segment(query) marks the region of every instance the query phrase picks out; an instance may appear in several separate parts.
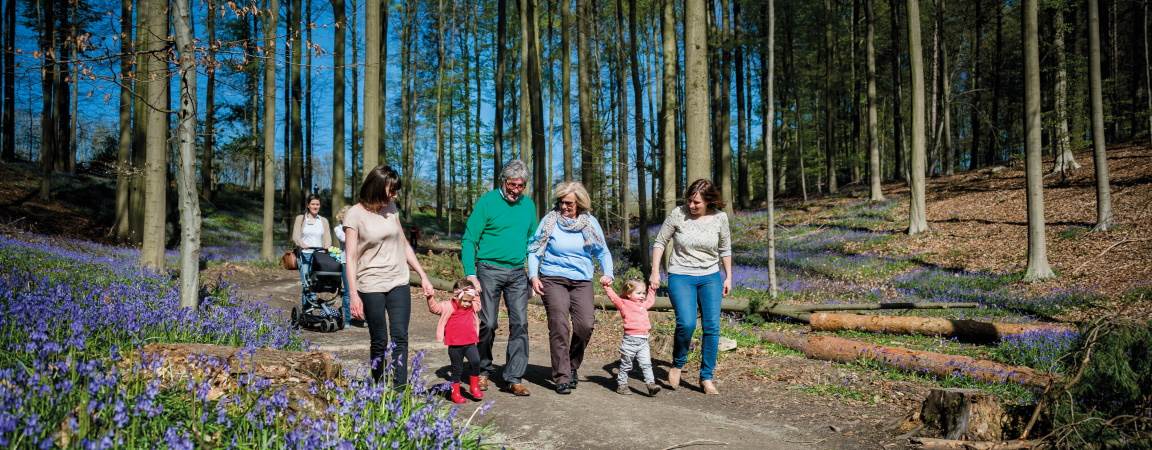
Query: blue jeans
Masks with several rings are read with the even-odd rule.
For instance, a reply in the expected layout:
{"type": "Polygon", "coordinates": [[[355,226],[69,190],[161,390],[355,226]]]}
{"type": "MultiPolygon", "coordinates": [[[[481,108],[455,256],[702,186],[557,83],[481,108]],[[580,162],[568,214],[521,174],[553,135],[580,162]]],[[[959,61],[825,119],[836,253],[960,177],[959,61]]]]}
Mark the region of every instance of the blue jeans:
{"type": "Polygon", "coordinates": [[[700,381],[711,380],[716,363],[720,330],[720,318],[723,289],[723,278],[720,271],[709,275],[695,276],[676,274],[669,274],[668,285],[670,299],[676,314],[676,324],[673,355],[673,367],[682,368],[687,362],[691,340],[695,330],[697,314],[701,316],[702,328],[700,381]]]}
{"type": "Polygon", "coordinates": [[[301,309],[302,311],[306,309],[308,301],[316,299],[316,295],[310,292],[309,285],[308,276],[310,272],[313,256],[313,252],[299,252],[298,270],[300,275],[302,291],[301,292],[301,309]]]}
{"type": "Polygon", "coordinates": [[[342,312],[344,319],[344,323],[347,324],[351,321],[350,306],[350,293],[348,289],[348,281],[346,265],[342,265],[342,312]]]}

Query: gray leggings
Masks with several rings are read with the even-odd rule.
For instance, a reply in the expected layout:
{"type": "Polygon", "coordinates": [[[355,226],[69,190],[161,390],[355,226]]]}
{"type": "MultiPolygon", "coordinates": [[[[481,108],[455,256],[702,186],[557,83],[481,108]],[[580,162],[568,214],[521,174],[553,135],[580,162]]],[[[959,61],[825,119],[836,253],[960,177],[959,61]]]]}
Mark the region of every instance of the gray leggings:
{"type": "Polygon", "coordinates": [[[643,373],[644,383],[651,384],[655,382],[651,361],[649,340],[648,336],[642,336],[624,335],[620,347],[621,357],[619,371],[617,377],[618,386],[625,386],[628,382],[628,373],[632,368],[632,360],[635,358],[643,373]]]}

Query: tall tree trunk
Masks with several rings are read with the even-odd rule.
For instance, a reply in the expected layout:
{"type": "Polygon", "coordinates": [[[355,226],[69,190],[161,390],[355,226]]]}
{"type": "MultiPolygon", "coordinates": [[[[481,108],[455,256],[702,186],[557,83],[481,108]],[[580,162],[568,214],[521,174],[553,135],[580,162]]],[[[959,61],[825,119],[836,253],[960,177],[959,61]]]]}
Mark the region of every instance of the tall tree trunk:
{"type": "MultiPolygon", "coordinates": [[[[503,149],[504,119],[506,55],[507,23],[507,0],[497,0],[497,18],[496,49],[497,57],[494,82],[495,86],[493,137],[493,186],[498,188],[500,183],[500,176],[503,166],[503,149]]],[[[585,61],[581,59],[581,65],[585,61]]]]}
{"type": "Polygon", "coordinates": [[[946,23],[945,19],[947,12],[946,0],[936,0],[936,19],[939,39],[940,55],[939,100],[939,131],[936,135],[935,147],[939,149],[938,156],[941,167],[939,173],[945,175],[952,175],[954,171],[951,119],[951,94],[953,87],[950,67],[946,23]]]}
{"type": "Polygon", "coordinates": [[[709,178],[712,173],[712,163],[710,155],[711,130],[708,115],[710,108],[708,94],[708,78],[707,15],[705,0],[685,0],[685,126],[687,138],[687,184],[702,178],[709,178]]]}
{"type": "Polygon", "coordinates": [[[598,139],[599,132],[595,125],[598,120],[592,88],[592,78],[595,71],[595,65],[592,59],[592,29],[591,22],[594,18],[590,17],[591,9],[590,0],[577,0],[578,9],[577,14],[578,90],[578,105],[579,109],[581,178],[586,188],[592,196],[596,196],[600,187],[597,181],[599,168],[595,163],[595,155],[600,149],[598,139]]]}
{"type": "MultiPolygon", "coordinates": [[[[481,190],[484,182],[482,157],[480,147],[480,140],[482,124],[482,118],[481,113],[483,104],[482,85],[482,77],[479,68],[481,57],[481,53],[480,34],[478,30],[478,26],[480,11],[480,5],[477,3],[473,12],[471,25],[473,38],[473,48],[474,56],[473,61],[477,67],[475,79],[476,94],[475,127],[473,143],[475,147],[474,152],[476,161],[474,165],[476,169],[474,189],[481,190]]],[[[468,205],[470,211],[474,200],[480,193],[474,192],[469,197],[468,205]]]]}
{"type": "MultiPolygon", "coordinates": [[[[134,44],[136,69],[133,84],[134,93],[132,119],[132,174],[129,185],[129,242],[133,244],[141,244],[144,222],[144,169],[146,164],[147,115],[150,109],[147,104],[147,88],[151,74],[149,57],[141,50],[146,48],[148,36],[141,31],[147,28],[146,14],[141,13],[135,14],[136,30],[134,44]]],[[[140,0],[135,4],[140,5],[140,0]]]]}
{"type": "Polygon", "coordinates": [[[864,6],[867,24],[866,37],[867,93],[867,127],[870,189],[870,201],[878,202],[884,200],[882,189],[882,175],[881,168],[878,130],[877,109],[876,63],[875,54],[875,27],[874,0],[865,0],[864,6]]]}
{"type": "Polygon", "coordinates": [[[1023,0],[1022,5],[1022,33],[1024,41],[1025,125],[1026,138],[1025,147],[1027,191],[1028,241],[1028,265],[1024,277],[1024,281],[1033,281],[1051,278],[1055,276],[1047,261],[1043,189],[1043,177],[1041,165],[1042,151],[1042,136],[1039,47],[1038,42],[1038,0],[1023,0]]]}
{"type": "Polygon", "coordinates": [[[57,134],[55,129],[57,118],[55,114],[55,79],[58,75],[58,66],[56,62],[55,9],[55,2],[51,0],[38,0],[41,17],[40,28],[39,47],[43,56],[41,68],[42,92],[40,156],[41,170],[41,179],[39,197],[40,201],[47,201],[51,199],[51,178],[55,168],[55,158],[58,145],[56,141],[57,134]]]}
{"type": "MultiPolygon", "coordinates": [[[[386,163],[388,155],[387,146],[388,141],[387,136],[388,131],[387,122],[388,116],[386,112],[388,104],[387,80],[389,29],[390,22],[389,17],[391,0],[374,0],[379,2],[380,7],[379,38],[379,65],[378,78],[374,79],[379,85],[379,97],[375,100],[379,105],[377,117],[378,129],[376,136],[378,143],[377,148],[378,156],[374,159],[380,164],[386,163]]],[[[364,168],[365,173],[376,166],[364,168]]]]}
{"type": "MultiPolygon", "coordinates": [[[[647,224],[647,215],[648,209],[646,172],[645,165],[646,157],[644,149],[644,122],[643,91],[640,80],[638,57],[638,39],[636,13],[636,0],[629,0],[628,9],[629,19],[631,80],[634,100],[635,114],[634,136],[635,142],[635,161],[637,176],[639,228],[639,246],[641,258],[641,273],[649,273],[650,265],[650,255],[648,251],[649,234],[647,224]]],[[[629,233],[626,227],[625,234],[629,233]]]]}
{"type": "Polygon", "coordinates": [[[14,87],[15,79],[15,54],[16,0],[5,0],[4,10],[3,29],[3,102],[2,130],[3,138],[1,155],[4,161],[12,161],[16,160],[15,143],[15,91],[14,87]]]}
{"type": "Polygon", "coordinates": [[[910,197],[908,234],[913,235],[928,231],[926,215],[925,186],[926,141],[925,136],[925,91],[920,23],[919,0],[907,0],[909,55],[911,60],[912,110],[912,124],[910,172],[910,197]]]}
{"type": "MultiPolygon", "coordinates": [[[[737,119],[737,187],[736,197],[741,208],[747,209],[751,206],[749,180],[748,136],[747,129],[749,120],[746,114],[745,101],[744,56],[740,23],[740,14],[741,10],[739,1],[734,1],[733,6],[733,28],[735,36],[735,68],[737,119]]],[[[746,101],[751,102],[750,97],[746,101]]]]}
{"type": "MultiPolygon", "coordinates": [[[[180,159],[176,177],[178,192],[181,231],[180,248],[180,307],[194,309],[198,306],[199,290],[199,268],[201,215],[195,177],[197,98],[196,50],[191,25],[189,0],[173,0],[175,19],[175,34],[179,54],[180,76],[180,109],[178,115],[179,121],[177,137],[180,159]]],[[[215,14],[210,8],[210,16],[215,14]]]]}
{"type": "Polygon", "coordinates": [[[969,101],[969,120],[971,129],[970,138],[969,171],[982,166],[983,153],[981,147],[981,141],[983,137],[981,130],[981,121],[979,117],[981,94],[979,81],[983,71],[981,65],[980,51],[982,46],[983,9],[982,0],[976,0],[973,7],[975,14],[975,26],[972,37],[971,49],[972,55],[972,72],[967,81],[969,101]]]}
{"type": "Polygon", "coordinates": [[[333,136],[332,153],[331,204],[333,216],[342,209],[345,203],[345,116],[345,41],[346,19],[344,0],[331,0],[335,24],[334,30],[333,57],[334,74],[333,93],[332,130],[333,136]]]}
{"type": "MultiPolygon", "coordinates": [[[[385,69],[382,63],[381,49],[383,36],[379,33],[373,32],[382,28],[382,2],[378,0],[366,0],[365,39],[364,92],[363,101],[364,107],[362,157],[363,162],[361,176],[363,176],[380,164],[382,136],[386,131],[379,126],[383,114],[382,107],[381,77],[385,69]]],[[[359,185],[362,180],[357,178],[353,185],[359,185]]]]}
{"type": "Polygon", "coordinates": [[[463,37],[459,39],[460,51],[460,59],[462,63],[463,75],[462,86],[464,90],[463,94],[464,130],[462,138],[464,146],[465,190],[465,210],[471,210],[472,186],[472,151],[470,135],[472,125],[471,103],[473,99],[471,92],[471,83],[468,56],[468,36],[471,32],[474,21],[471,9],[466,12],[467,25],[463,37]]]}
{"type": "Polygon", "coordinates": [[[533,198],[535,202],[538,217],[542,217],[550,207],[549,192],[550,161],[548,154],[543,107],[542,69],[537,7],[537,0],[523,0],[525,4],[525,14],[526,18],[524,46],[527,48],[527,57],[525,71],[528,97],[524,100],[529,103],[529,116],[525,118],[530,134],[531,158],[528,162],[532,168],[533,198]]]}
{"type": "Polygon", "coordinates": [[[1099,231],[1107,231],[1111,229],[1113,222],[1109,176],[1104,132],[1103,109],[1100,63],[1099,13],[1098,0],[1088,0],[1089,18],[1089,69],[1093,147],[1096,182],[1097,212],[1097,219],[1094,230],[1099,231]]]}
{"type": "MultiPolygon", "coordinates": [[[[147,83],[146,100],[148,106],[146,133],[146,164],[144,170],[144,210],[143,237],[140,255],[142,266],[160,271],[164,266],[166,204],[168,136],[166,104],[169,97],[169,75],[167,65],[158,62],[149,66],[150,73],[156,77],[147,83]]],[[[160,52],[166,45],[162,38],[168,35],[167,0],[156,0],[148,8],[140,8],[140,12],[146,15],[146,45],[142,49],[146,52],[160,52]]]]}
{"type": "Polygon", "coordinates": [[[443,124],[444,119],[443,96],[445,69],[445,24],[446,18],[445,13],[444,0],[437,0],[437,38],[438,46],[437,69],[436,100],[436,150],[437,154],[436,163],[436,190],[435,194],[436,202],[436,216],[438,222],[443,218],[444,189],[444,147],[443,124]]]}
{"type": "Polygon", "coordinates": [[[314,192],[313,160],[314,140],[312,92],[312,62],[313,58],[312,37],[312,0],[306,0],[304,10],[304,35],[302,49],[307,49],[302,66],[304,70],[304,89],[303,106],[305,124],[302,128],[305,134],[303,142],[304,151],[303,164],[304,169],[302,185],[304,192],[310,194],[314,192]]]}
{"type": "Polygon", "coordinates": [[[290,12],[288,26],[289,40],[291,47],[291,62],[288,69],[290,80],[290,107],[288,125],[290,136],[289,156],[291,163],[285,177],[285,188],[288,193],[288,201],[285,220],[292,220],[288,217],[303,209],[303,183],[305,171],[304,149],[302,119],[302,111],[303,89],[301,77],[301,71],[304,42],[301,30],[302,10],[302,0],[291,0],[290,12]]]}
{"type": "MultiPolygon", "coordinates": [[[[122,242],[129,238],[130,228],[129,204],[130,196],[130,184],[133,172],[132,163],[132,94],[130,81],[137,76],[133,72],[132,38],[133,28],[132,29],[133,5],[132,0],[121,0],[120,35],[121,52],[120,63],[119,130],[116,187],[115,221],[112,231],[115,240],[122,242]]],[[[5,107],[5,120],[10,109],[5,107]]],[[[10,133],[6,131],[5,138],[11,137],[10,133]]],[[[9,86],[6,82],[5,87],[6,91],[9,86]]],[[[10,41],[6,39],[5,46],[10,41]]],[[[9,0],[10,4],[16,0],[9,0]]]]}
{"type": "Polygon", "coordinates": [[[571,1],[560,1],[561,21],[561,86],[560,90],[561,100],[561,112],[563,151],[563,175],[564,181],[570,181],[574,179],[573,146],[571,119],[571,51],[570,47],[571,37],[570,27],[571,1]]]}
{"type": "MultiPolygon", "coordinates": [[[[529,33],[527,29],[529,19],[526,13],[528,0],[519,0],[518,5],[520,31],[519,54],[519,78],[518,85],[520,94],[517,100],[519,108],[518,110],[519,118],[516,124],[518,143],[518,150],[520,158],[529,168],[533,167],[534,152],[531,151],[531,118],[532,114],[527,82],[528,72],[528,54],[532,53],[533,47],[526,43],[526,37],[529,33]]],[[[534,181],[527,189],[534,201],[539,197],[534,189],[534,181]]],[[[541,173],[532,179],[545,177],[541,173]]]]}
{"type": "Polygon", "coordinates": [[[353,203],[357,202],[358,188],[361,182],[363,170],[361,153],[362,131],[359,119],[359,106],[361,98],[359,92],[360,70],[358,28],[357,19],[359,15],[357,0],[350,0],[352,7],[352,13],[350,17],[349,29],[352,46],[352,60],[350,65],[352,73],[352,99],[350,103],[351,111],[351,144],[350,163],[352,167],[351,187],[350,192],[353,203]]]}
{"type": "MultiPolygon", "coordinates": [[[[1146,86],[1146,95],[1149,125],[1149,145],[1152,145],[1152,50],[1150,50],[1149,32],[1150,10],[1152,7],[1152,0],[1144,0],[1143,5],[1143,34],[1146,86]]],[[[5,66],[9,67],[10,63],[5,66]]],[[[4,85],[9,87],[9,84],[4,85]]]]}
{"type": "Polygon", "coordinates": [[[718,72],[718,81],[723,90],[719,93],[720,128],[717,133],[720,140],[720,157],[717,162],[719,170],[713,170],[718,174],[722,197],[725,204],[731,210],[735,211],[732,165],[731,132],[731,99],[732,35],[733,23],[731,16],[730,0],[720,0],[722,11],[720,15],[720,34],[722,43],[721,60],[718,72]]]}
{"type": "Polygon", "coordinates": [[[1056,118],[1056,135],[1054,141],[1056,148],[1056,155],[1053,172],[1060,174],[1061,178],[1065,177],[1068,171],[1081,168],[1076,161],[1071,147],[1067,106],[1067,75],[1065,51],[1063,8],[1057,6],[1053,12],[1053,20],[1054,42],[1053,47],[1056,68],[1054,92],[1054,106],[1056,118]]]}
{"type": "Polygon", "coordinates": [[[793,178],[797,180],[804,204],[808,201],[805,170],[804,163],[802,125],[803,116],[801,110],[800,86],[796,71],[794,56],[794,25],[795,11],[793,7],[786,9],[784,33],[786,42],[784,47],[785,51],[786,75],[790,82],[791,100],[794,104],[795,130],[793,134],[795,139],[794,152],[795,165],[793,178]]]}
{"type": "Polygon", "coordinates": [[[678,53],[674,7],[674,0],[662,0],[661,36],[662,44],[662,70],[661,133],[663,170],[661,178],[663,185],[662,212],[666,214],[676,207],[677,187],[682,162],[678,156],[676,117],[678,109],[676,88],[678,53]]]}
{"type": "Polygon", "coordinates": [[[996,23],[996,38],[994,50],[994,58],[992,70],[993,74],[992,107],[990,120],[991,122],[989,144],[986,149],[985,162],[991,164],[999,163],[1001,158],[1000,132],[999,128],[1001,123],[1000,116],[1001,76],[1003,44],[1003,14],[1004,4],[997,1],[995,5],[996,23]]]}
{"type": "MultiPolygon", "coordinates": [[[[616,101],[618,106],[617,123],[617,130],[618,134],[617,149],[618,201],[619,202],[621,243],[626,250],[631,248],[630,223],[627,204],[629,188],[628,166],[627,131],[628,103],[626,99],[624,49],[625,42],[624,35],[626,28],[623,18],[623,5],[622,0],[616,0],[616,69],[615,73],[616,101]]],[[[643,128],[635,130],[637,138],[643,128]]],[[[634,50],[630,50],[633,58],[635,57],[634,50]]]]}
{"type": "Polygon", "coordinates": [[[210,202],[213,198],[215,189],[213,184],[214,170],[215,114],[215,60],[216,26],[215,21],[216,13],[214,0],[207,0],[206,4],[208,11],[206,15],[207,37],[208,41],[207,50],[207,57],[208,63],[205,68],[207,75],[205,91],[205,114],[203,131],[204,135],[201,168],[201,189],[204,195],[210,202]]]}
{"type": "MultiPolygon", "coordinates": [[[[405,5],[404,26],[406,30],[402,39],[405,55],[402,59],[403,72],[406,77],[402,94],[406,100],[403,114],[403,143],[401,176],[403,185],[413,186],[414,172],[415,111],[418,106],[417,101],[418,92],[415,88],[415,54],[414,50],[415,34],[418,30],[415,25],[417,4],[408,1],[405,5]]],[[[414,197],[412,191],[402,192],[402,214],[405,219],[411,217],[414,197]]]]}
{"type": "Polygon", "coordinates": [[[890,25],[892,49],[892,56],[891,63],[893,87],[892,105],[893,129],[894,170],[896,178],[907,181],[907,172],[905,168],[905,157],[903,137],[904,118],[903,120],[902,79],[900,56],[901,57],[901,41],[899,31],[901,27],[899,12],[900,0],[890,0],[890,25]]]}
{"type": "Polygon", "coordinates": [[[836,149],[835,140],[835,115],[833,111],[833,64],[836,56],[833,47],[834,36],[833,23],[836,19],[837,15],[831,0],[825,0],[824,79],[824,89],[822,95],[823,99],[824,119],[825,175],[827,179],[827,193],[834,194],[838,193],[836,160],[835,153],[836,149]]]}
{"type": "Polygon", "coordinates": [[[765,49],[761,52],[762,76],[763,115],[762,122],[765,134],[762,139],[765,150],[766,204],[768,219],[768,254],[769,288],[770,298],[777,299],[778,293],[775,258],[775,232],[774,192],[775,184],[773,179],[775,107],[774,93],[775,21],[774,0],[767,0],[764,17],[766,37],[765,49]]]}
{"type": "Polygon", "coordinates": [[[264,18],[264,72],[263,89],[264,93],[263,136],[263,195],[261,256],[264,261],[272,261],[274,257],[273,242],[273,234],[275,195],[275,95],[276,87],[275,60],[277,53],[277,20],[279,8],[279,0],[267,0],[264,18]]]}

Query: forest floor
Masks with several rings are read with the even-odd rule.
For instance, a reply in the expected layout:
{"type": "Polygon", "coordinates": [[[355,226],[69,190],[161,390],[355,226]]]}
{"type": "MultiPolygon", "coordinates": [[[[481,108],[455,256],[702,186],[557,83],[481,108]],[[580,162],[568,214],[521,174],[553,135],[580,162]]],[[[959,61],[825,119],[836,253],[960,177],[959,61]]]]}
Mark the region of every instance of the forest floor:
{"type": "MultiPolygon", "coordinates": [[[[1065,178],[1046,176],[1045,193],[1049,259],[1058,278],[1038,283],[1022,283],[1019,277],[1026,263],[1026,211],[1022,163],[930,179],[927,191],[930,232],[913,238],[901,233],[907,222],[907,190],[902,183],[885,184],[886,202],[868,203],[866,186],[847,185],[839,196],[817,198],[803,204],[797,199],[780,199],[777,253],[782,301],[797,303],[920,301],[973,301],[984,306],[969,310],[883,312],[893,314],[989,319],[1022,322],[1042,320],[1082,321],[1107,313],[1147,318],[1152,310],[1152,148],[1118,144],[1108,150],[1116,228],[1104,233],[1091,232],[1095,219],[1095,184],[1090,150],[1076,153],[1082,167],[1065,178]]],[[[733,448],[890,448],[905,445],[898,426],[933,387],[972,387],[990,392],[1010,403],[1029,404],[1036,393],[1015,385],[983,383],[960,377],[939,378],[865,363],[843,364],[807,360],[799,353],[753,337],[758,329],[806,332],[807,326],[790,321],[766,322],[756,316],[726,315],[722,334],[738,341],[738,349],[721,354],[716,376],[723,395],[711,398],[690,387],[657,395],[621,397],[610,388],[622,326],[613,311],[600,311],[578,391],[566,397],[551,391],[544,309],[530,306],[532,356],[526,379],[534,395],[520,399],[494,390],[487,392],[493,408],[472,422],[488,425],[495,441],[516,448],[603,448],[607,447],[668,448],[697,440],[696,444],[723,443],[733,448]]],[[[56,201],[38,203],[34,165],[0,165],[0,223],[5,228],[105,241],[113,210],[113,180],[87,175],[57,178],[56,201]]],[[[254,297],[286,311],[299,300],[297,275],[258,262],[259,206],[253,195],[223,191],[214,203],[205,203],[204,246],[209,269],[204,278],[223,277],[254,297]]],[[[886,345],[979,357],[1056,372],[1065,346],[1041,352],[1007,343],[992,346],[967,344],[943,338],[838,332],[830,334],[886,345]]],[[[734,213],[735,297],[764,300],[767,285],[766,218],[763,211],[734,213]]],[[[429,380],[443,377],[447,353],[432,339],[435,323],[419,298],[413,298],[412,352],[423,351],[429,380]]],[[[304,333],[316,348],[334,353],[350,367],[362,367],[367,358],[367,332],[351,328],[333,334],[304,333]]],[[[654,312],[653,349],[658,379],[666,373],[670,356],[671,314],[654,312]]],[[[431,275],[450,280],[461,275],[454,253],[424,251],[420,256],[431,275]]],[[[440,249],[458,243],[428,216],[416,215],[430,247],[440,249]]],[[[691,356],[684,384],[697,386],[698,353],[691,356]]],[[[638,271],[621,262],[617,277],[636,276],[638,271]]],[[[497,363],[503,363],[503,340],[497,342],[497,363]]],[[[478,402],[462,409],[461,418],[470,417],[478,402]]]]}

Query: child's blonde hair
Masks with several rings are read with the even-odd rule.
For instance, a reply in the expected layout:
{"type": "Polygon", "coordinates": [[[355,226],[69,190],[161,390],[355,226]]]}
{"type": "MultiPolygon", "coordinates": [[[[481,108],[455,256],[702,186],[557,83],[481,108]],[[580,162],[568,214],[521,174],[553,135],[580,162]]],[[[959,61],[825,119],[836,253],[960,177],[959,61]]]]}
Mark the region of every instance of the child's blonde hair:
{"type": "Polygon", "coordinates": [[[638,288],[641,289],[647,289],[646,283],[640,280],[633,279],[626,282],[625,286],[628,293],[630,293],[638,288]]]}
{"type": "Polygon", "coordinates": [[[350,206],[346,205],[345,205],[336,213],[335,218],[337,222],[342,223],[346,215],[350,208],[350,206]]]}

